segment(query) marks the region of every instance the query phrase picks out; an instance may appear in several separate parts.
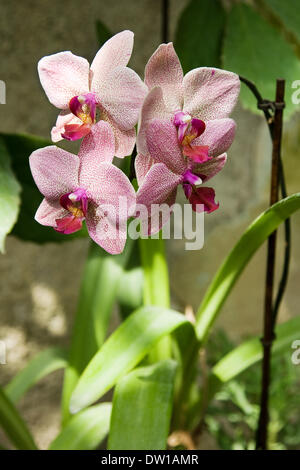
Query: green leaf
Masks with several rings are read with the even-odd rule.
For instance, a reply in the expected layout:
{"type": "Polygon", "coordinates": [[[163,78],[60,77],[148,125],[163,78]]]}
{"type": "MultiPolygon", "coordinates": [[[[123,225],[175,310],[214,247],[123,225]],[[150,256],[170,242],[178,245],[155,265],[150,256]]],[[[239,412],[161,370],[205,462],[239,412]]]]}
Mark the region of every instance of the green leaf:
{"type": "Polygon", "coordinates": [[[69,417],[69,403],[70,397],[80,375],[90,360],[102,345],[105,339],[111,313],[116,297],[121,276],[130,254],[133,244],[132,240],[128,239],[126,246],[122,254],[114,256],[110,255],[94,243],[91,243],[90,250],[83,274],[78,305],[71,341],[69,360],[69,364],[66,370],[63,389],[63,421],[65,424],[69,417]]]}
{"type": "Polygon", "coordinates": [[[72,417],[67,425],[54,440],[49,447],[50,450],[91,450],[96,449],[105,438],[109,431],[111,411],[111,403],[101,403],[101,404],[93,406],[82,411],[75,416],[72,417]]]}
{"type": "Polygon", "coordinates": [[[32,436],[25,423],[18,412],[1,387],[0,388],[0,425],[3,429],[6,434],[10,439],[17,449],[29,450],[33,450],[37,449],[32,436]]]}
{"type": "Polygon", "coordinates": [[[124,310],[126,310],[125,314],[126,316],[134,310],[138,308],[142,305],[143,297],[143,288],[144,280],[143,271],[141,267],[137,267],[129,270],[126,270],[122,273],[120,281],[118,286],[117,299],[121,307],[124,314],[124,310]]]}
{"type": "MultiPolygon", "coordinates": [[[[168,267],[166,259],[164,240],[162,238],[162,233],[158,233],[156,238],[139,239],[140,252],[144,278],[143,289],[144,305],[154,305],[169,308],[170,304],[170,297],[169,278],[168,267]]],[[[150,360],[153,362],[169,358],[171,355],[171,343],[170,338],[164,337],[162,341],[157,345],[155,349],[151,351],[150,360]]]]}
{"type": "Polygon", "coordinates": [[[171,310],[160,307],[145,307],[138,310],[127,318],[108,339],[100,350],[94,357],[85,370],[80,378],[71,398],[70,409],[74,413],[89,405],[98,399],[112,387],[117,383],[119,379],[136,366],[161,338],[181,326],[189,323],[183,315],[171,310]]]}
{"type": "Polygon", "coordinates": [[[185,73],[195,68],[205,66],[220,67],[221,43],[225,25],[225,20],[226,16],[220,0],[191,0],[183,12],[179,20],[175,37],[175,47],[185,73]]]}
{"type": "MultiPolygon", "coordinates": [[[[211,380],[214,385],[213,389],[211,391],[212,393],[222,384],[234,378],[248,368],[262,359],[263,355],[262,345],[259,337],[255,337],[243,343],[226,355],[213,367],[211,380]]],[[[292,351],[291,346],[294,340],[299,339],[300,335],[300,315],[286,322],[281,324],[276,327],[276,336],[272,348],[272,354],[286,353],[288,351],[292,351]]]]}
{"type": "Polygon", "coordinates": [[[13,380],[5,387],[5,391],[10,400],[15,403],[33,386],[44,377],[56,370],[66,367],[67,363],[67,354],[65,350],[57,347],[53,347],[41,352],[29,362],[27,366],[13,378],[13,380]]]}
{"type": "Polygon", "coordinates": [[[131,372],[122,379],[117,385],[114,393],[112,414],[108,448],[111,450],[161,450],[166,449],[167,439],[169,432],[173,398],[173,394],[176,366],[176,362],[171,360],[166,360],[147,367],[140,367],[131,372]]]}
{"type": "Polygon", "coordinates": [[[284,0],[286,1],[278,0],[264,0],[264,3],[271,9],[272,13],[280,19],[282,23],[285,27],[287,31],[293,33],[296,38],[300,41],[300,25],[299,4],[299,0],[284,0]]]}
{"type": "Polygon", "coordinates": [[[43,198],[36,186],[30,172],[29,163],[29,156],[35,150],[50,145],[54,144],[47,140],[35,136],[18,134],[0,134],[6,146],[11,162],[12,168],[22,188],[21,199],[21,205],[19,217],[17,222],[13,229],[12,234],[24,240],[32,241],[37,243],[70,241],[75,238],[87,237],[87,231],[85,226],[79,231],[70,235],[64,235],[57,232],[51,227],[45,227],[37,223],[34,219],[36,211],[43,198]]]}
{"type": "Polygon", "coordinates": [[[210,285],[198,310],[197,315],[196,327],[197,335],[200,341],[205,341],[212,325],[216,319],[221,308],[239,276],[253,255],[257,250],[269,236],[281,223],[295,212],[300,209],[300,193],[295,194],[280,201],[264,212],[250,225],[221,266],[210,285]]]}
{"type": "MultiPolygon", "coordinates": [[[[208,394],[205,398],[200,392],[200,398],[189,412],[190,428],[192,428],[198,424],[199,420],[199,416],[204,409],[223,385],[236,377],[250,367],[261,360],[263,356],[263,351],[261,342],[259,337],[254,337],[244,342],[228,353],[215,364],[211,371],[207,386],[208,394]]],[[[280,354],[284,354],[288,351],[294,352],[291,347],[294,340],[299,339],[300,335],[300,315],[284,323],[276,326],[276,336],[272,348],[272,355],[280,354]]]]}
{"type": "Polygon", "coordinates": [[[99,48],[109,39],[111,38],[113,34],[112,33],[100,20],[96,20],[96,32],[99,45],[99,48]]]}
{"type": "MultiPolygon", "coordinates": [[[[213,375],[219,379],[223,383],[227,382],[242,372],[255,363],[261,360],[263,356],[263,351],[261,342],[259,337],[255,337],[243,343],[226,355],[213,367],[212,371],[213,375]]],[[[299,339],[300,335],[300,315],[286,322],[281,324],[276,327],[276,338],[274,341],[272,348],[272,354],[284,353],[288,351],[292,351],[291,346],[294,340],[299,339]]]]}
{"type": "Polygon", "coordinates": [[[139,239],[142,264],[144,275],[144,305],[156,305],[168,308],[170,304],[169,281],[168,268],[166,263],[166,259],[164,241],[161,237],[156,239],[153,238],[139,239]]]}
{"type": "Polygon", "coordinates": [[[4,244],[6,235],[11,231],[17,219],[19,211],[20,201],[20,191],[21,189],[11,169],[9,155],[2,139],[0,139],[0,221],[0,251],[4,253],[4,244]]]}
{"type": "MultiPolygon", "coordinates": [[[[276,78],[282,78],[286,79],[286,91],[285,100],[286,104],[285,113],[286,117],[290,116],[293,112],[297,111],[297,107],[292,103],[292,95],[294,91],[291,84],[300,76],[300,62],[294,52],[292,47],[277,30],[250,7],[246,5],[235,5],[230,12],[225,38],[224,45],[223,63],[225,68],[241,75],[254,82],[265,99],[275,100],[276,78]]],[[[251,93],[246,86],[242,86],[240,95],[243,105],[247,108],[255,112],[262,112],[257,110],[256,101],[251,93]]]]}

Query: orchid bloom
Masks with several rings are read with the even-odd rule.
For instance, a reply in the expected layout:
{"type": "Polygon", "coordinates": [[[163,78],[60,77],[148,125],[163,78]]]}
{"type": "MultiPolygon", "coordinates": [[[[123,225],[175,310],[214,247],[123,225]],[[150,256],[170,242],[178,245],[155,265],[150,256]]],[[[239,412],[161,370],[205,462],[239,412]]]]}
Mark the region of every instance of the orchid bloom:
{"type": "MultiPolygon", "coordinates": [[[[185,194],[192,206],[193,210],[199,212],[204,210],[209,213],[217,209],[220,206],[214,201],[215,193],[213,188],[198,186],[206,182],[219,172],[223,167],[226,161],[226,154],[215,156],[200,163],[194,160],[187,158],[183,155],[181,144],[178,139],[177,129],[171,121],[155,119],[149,123],[146,133],[147,144],[153,163],[150,169],[147,173],[137,193],[137,204],[146,206],[149,214],[154,204],[160,205],[165,203],[170,207],[169,216],[176,199],[178,185],[182,185],[185,194]]],[[[158,226],[154,216],[147,233],[153,234],[160,230],[162,224],[157,220],[158,226]]],[[[166,218],[163,223],[166,223],[166,218]]]]}
{"type": "Polygon", "coordinates": [[[62,110],[57,119],[56,125],[52,130],[51,135],[54,143],[64,138],[70,140],[80,139],[89,133],[96,121],[96,111],[99,110],[99,117],[110,124],[114,132],[116,143],[115,153],[117,157],[123,157],[132,153],[135,142],[135,131],[134,127],[137,123],[141,107],[147,90],[140,78],[134,71],[127,67],[133,49],[133,33],[129,31],[124,31],[115,35],[100,48],[90,66],[87,60],[68,51],[58,53],[44,57],[39,61],[38,70],[41,83],[49,100],[53,105],[62,110]]]}
{"type": "Polygon", "coordinates": [[[109,253],[116,254],[122,252],[126,241],[127,231],[127,219],[135,210],[136,195],[131,183],[121,170],[112,164],[115,151],[115,140],[113,132],[109,124],[100,120],[92,129],[88,136],[83,139],[78,156],[68,152],[55,146],[51,146],[39,149],[33,152],[30,157],[30,166],[33,177],[44,198],[36,213],[35,218],[40,224],[52,227],[59,232],[70,234],[81,229],[84,219],[91,238],[109,253]]]}
{"type": "Polygon", "coordinates": [[[160,120],[161,125],[156,121],[157,137],[166,122],[171,123],[176,128],[178,140],[183,155],[192,162],[204,163],[227,151],[233,141],[235,132],[235,122],[228,117],[235,105],[239,94],[240,84],[238,75],[224,70],[203,67],[192,70],[184,76],[180,62],[172,44],[161,44],[149,60],[145,70],[145,82],[149,91],[142,108],[139,131],[137,139],[137,155],[135,165],[138,183],[142,184],[148,172],[155,161],[148,146],[147,129],[153,119],[160,120]]]}

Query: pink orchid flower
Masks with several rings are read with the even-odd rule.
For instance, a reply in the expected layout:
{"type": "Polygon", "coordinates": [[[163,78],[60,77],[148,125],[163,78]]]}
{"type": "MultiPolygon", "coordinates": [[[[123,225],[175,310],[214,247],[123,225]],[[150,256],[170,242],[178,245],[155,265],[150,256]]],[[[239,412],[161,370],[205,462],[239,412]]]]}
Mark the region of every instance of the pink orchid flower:
{"type": "MultiPolygon", "coordinates": [[[[162,127],[166,119],[176,127],[179,142],[184,155],[195,162],[205,162],[210,158],[223,154],[231,146],[235,133],[235,122],[228,117],[235,105],[239,94],[240,84],[238,75],[224,70],[203,67],[192,70],[184,76],[180,62],[172,44],[161,44],[149,60],[145,70],[145,82],[149,91],[142,108],[137,144],[137,155],[135,165],[138,183],[141,185],[153,163],[153,159],[148,147],[147,128],[152,119],[162,119],[162,127]]],[[[160,133],[160,125],[156,122],[157,133],[160,133]]]]}
{"type": "Polygon", "coordinates": [[[52,227],[59,232],[69,234],[81,229],[84,219],[91,238],[109,253],[116,254],[122,252],[126,241],[127,233],[127,220],[133,213],[135,209],[136,197],[134,189],[128,179],[121,170],[112,164],[115,151],[115,140],[113,132],[109,124],[100,120],[92,129],[88,136],[83,139],[78,156],[68,152],[55,146],[51,146],[36,150],[30,155],[30,166],[33,177],[44,198],[36,213],[35,218],[40,224],[52,227]]]}
{"type": "MultiPolygon", "coordinates": [[[[162,225],[166,223],[176,199],[178,185],[182,185],[184,192],[192,207],[195,211],[199,212],[204,210],[209,213],[217,209],[220,205],[215,202],[215,193],[213,188],[198,186],[206,182],[218,173],[224,167],[226,160],[226,154],[209,156],[205,161],[200,163],[183,155],[181,143],[179,142],[177,129],[171,121],[155,119],[150,122],[147,128],[146,135],[147,145],[153,163],[150,169],[146,174],[140,187],[137,193],[137,204],[145,205],[148,212],[152,216],[146,221],[151,223],[147,233],[153,234],[160,230],[162,225]],[[167,204],[169,207],[169,212],[163,221],[156,218],[151,211],[154,204],[158,205],[167,204]]],[[[143,222],[143,216],[139,217],[143,222]]]]}
{"type": "Polygon", "coordinates": [[[96,110],[99,110],[100,119],[109,122],[113,129],[116,142],[116,156],[121,157],[131,154],[135,143],[135,126],[137,122],[142,104],[147,91],[145,86],[138,75],[134,71],[127,67],[133,49],[133,33],[129,31],[124,31],[115,35],[101,47],[90,66],[87,60],[68,51],[57,53],[43,58],[39,61],[38,70],[41,83],[50,102],[63,111],[59,114],[56,124],[51,133],[53,142],[57,142],[63,138],[70,140],[77,140],[88,134],[96,121],[96,110]]]}

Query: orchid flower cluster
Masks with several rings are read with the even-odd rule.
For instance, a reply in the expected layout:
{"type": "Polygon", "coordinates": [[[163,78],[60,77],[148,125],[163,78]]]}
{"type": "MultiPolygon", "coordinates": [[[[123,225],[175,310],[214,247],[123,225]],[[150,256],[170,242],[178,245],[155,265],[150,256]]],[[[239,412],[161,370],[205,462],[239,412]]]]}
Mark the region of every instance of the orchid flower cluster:
{"type": "Polygon", "coordinates": [[[41,224],[52,227],[58,232],[69,234],[80,230],[84,220],[91,238],[109,253],[118,255],[124,248],[127,235],[127,222],[130,217],[143,218],[138,208],[141,204],[147,208],[148,234],[158,233],[163,223],[151,223],[151,206],[167,204],[170,215],[176,199],[177,189],[180,184],[193,210],[211,212],[220,207],[215,201],[215,189],[203,185],[223,168],[226,161],[226,152],[232,143],[235,132],[235,122],[228,117],[236,103],[239,94],[240,84],[238,75],[223,70],[203,67],[192,70],[184,76],[181,65],[172,43],[160,45],[146,64],[144,83],[134,71],[127,67],[133,48],[133,33],[125,30],[115,35],[101,47],[90,66],[87,60],[66,51],[41,58],[38,67],[40,81],[50,102],[61,111],[51,132],[52,141],[57,142],[63,139],[71,141],[82,139],[78,155],[72,154],[56,146],[50,146],[34,151],[30,157],[30,166],[33,177],[44,198],[34,218],[41,224]],[[114,157],[123,158],[132,154],[135,144],[137,151],[135,166],[138,188],[137,193],[128,178],[113,162],[114,157]]]}

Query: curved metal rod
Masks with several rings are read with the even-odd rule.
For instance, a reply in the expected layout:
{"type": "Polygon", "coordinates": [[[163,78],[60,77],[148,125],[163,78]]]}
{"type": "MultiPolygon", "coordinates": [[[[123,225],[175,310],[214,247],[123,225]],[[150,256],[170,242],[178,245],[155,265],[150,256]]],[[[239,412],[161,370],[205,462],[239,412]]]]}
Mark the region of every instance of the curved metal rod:
{"type": "MultiPolygon", "coordinates": [[[[273,326],[275,326],[279,309],[286,287],[288,278],[291,252],[291,228],[290,219],[286,219],[284,223],[285,239],[285,251],[283,267],[281,278],[279,284],[278,290],[274,304],[272,313],[273,321],[273,326]]],[[[273,116],[270,112],[267,105],[271,103],[264,99],[253,82],[241,76],[240,77],[241,82],[247,86],[256,98],[258,106],[264,113],[271,137],[273,141],[273,116]]],[[[279,167],[280,189],[282,198],[287,197],[287,193],[286,186],[284,168],[281,156],[280,155],[279,167]]]]}

